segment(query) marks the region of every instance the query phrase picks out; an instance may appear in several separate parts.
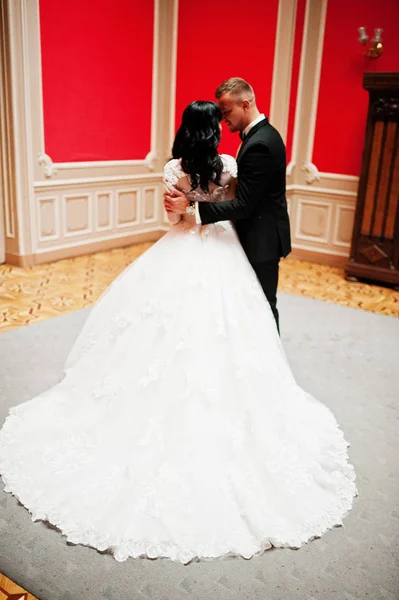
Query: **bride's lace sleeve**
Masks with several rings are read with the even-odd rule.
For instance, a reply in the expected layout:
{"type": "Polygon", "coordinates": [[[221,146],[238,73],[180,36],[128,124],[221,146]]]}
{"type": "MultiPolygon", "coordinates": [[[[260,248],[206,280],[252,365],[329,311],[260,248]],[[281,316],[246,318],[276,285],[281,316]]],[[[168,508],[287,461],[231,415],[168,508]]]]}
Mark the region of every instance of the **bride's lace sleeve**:
{"type": "Polygon", "coordinates": [[[167,162],[164,168],[164,182],[168,187],[172,186],[172,187],[176,185],[179,179],[184,176],[184,174],[181,168],[179,159],[173,159],[167,162]]]}
{"type": "Polygon", "coordinates": [[[223,172],[228,173],[229,175],[235,179],[237,178],[237,164],[235,159],[230,155],[226,154],[222,154],[221,156],[224,168],[223,167],[223,172]]]}
{"type": "Polygon", "coordinates": [[[223,198],[219,198],[222,200],[230,200],[234,199],[236,191],[237,181],[237,165],[236,160],[231,156],[224,153],[221,157],[223,164],[223,170],[221,178],[221,183],[223,187],[223,198]]]}
{"type": "MultiPolygon", "coordinates": [[[[164,167],[164,176],[163,180],[166,191],[170,191],[170,188],[176,186],[177,182],[182,176],[182,171],[180,165],[180,161],[177,159],[171,159],[164,167]]],[[[167,212],[168,219],[170,223],[175,224],[181,220],[181,216],[177,214],[171,212],[167,212]]]]}

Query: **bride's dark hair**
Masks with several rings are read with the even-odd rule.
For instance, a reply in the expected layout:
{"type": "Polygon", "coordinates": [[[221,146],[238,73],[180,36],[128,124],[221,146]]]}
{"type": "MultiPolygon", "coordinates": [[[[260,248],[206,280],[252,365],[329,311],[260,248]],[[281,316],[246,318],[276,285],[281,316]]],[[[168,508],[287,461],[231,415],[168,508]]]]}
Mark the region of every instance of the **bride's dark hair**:
{"type": "Polygon", "coordinates": [[[209,192],[209,182],[219,185],[223,166],[222,161],[217,151],[221,136],[220,127],[222,116],[220,109],[216,103],[208,101],[194,101],[185,108],[182,117],[182,122],[176,134],[172,150],[173,158],[181,158],[181,166],[184,172],[190,175],[192,190],[199,186],[206,192],[209,192]]]}

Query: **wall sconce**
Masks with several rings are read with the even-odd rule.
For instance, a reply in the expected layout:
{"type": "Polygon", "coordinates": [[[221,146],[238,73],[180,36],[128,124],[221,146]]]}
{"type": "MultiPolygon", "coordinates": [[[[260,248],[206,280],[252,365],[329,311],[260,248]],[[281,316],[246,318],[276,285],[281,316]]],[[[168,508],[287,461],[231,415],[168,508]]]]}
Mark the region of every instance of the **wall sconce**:
{"type": "MultiPolygon", "coordinates": [[[[365,54],[366,57],[373,58],[377,58],[381,55],[383,51],[383,47],[381,35],[384,29],[381,28],[374,28],[374,35],[369,44],[368,50],[365,54]]],[[[366,32],[366,27],[358,27],[359,36],[358,41],[365,46],[369,38],[366,32]]]]}

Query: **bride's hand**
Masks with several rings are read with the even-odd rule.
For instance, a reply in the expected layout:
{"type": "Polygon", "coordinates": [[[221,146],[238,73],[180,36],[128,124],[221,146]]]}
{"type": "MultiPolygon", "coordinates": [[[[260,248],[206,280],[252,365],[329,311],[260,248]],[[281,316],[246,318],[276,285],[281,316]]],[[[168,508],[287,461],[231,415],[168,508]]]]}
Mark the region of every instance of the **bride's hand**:
{"type": "Polygon", "coordinates": [[[186,214],[186,208],[190,205],[186,195],[182,192],[174,188],[172,193],[164,192],[164,204],[166,212],[172,212],[178,214],[186,214]]]}

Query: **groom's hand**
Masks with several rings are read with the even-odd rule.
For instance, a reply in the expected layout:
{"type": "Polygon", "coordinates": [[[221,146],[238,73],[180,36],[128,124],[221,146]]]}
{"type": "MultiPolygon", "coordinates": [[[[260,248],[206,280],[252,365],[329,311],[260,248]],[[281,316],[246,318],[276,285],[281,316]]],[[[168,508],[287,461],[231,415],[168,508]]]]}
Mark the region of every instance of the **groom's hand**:
{"type": "Polygon", "coordinates": [[[189,201],[184,193],[174,188],[172,193],[164,192],[164,204],[166,212],[172,212],[178,214],[186,214],[186,209],[189,205],[189,201]]]}

